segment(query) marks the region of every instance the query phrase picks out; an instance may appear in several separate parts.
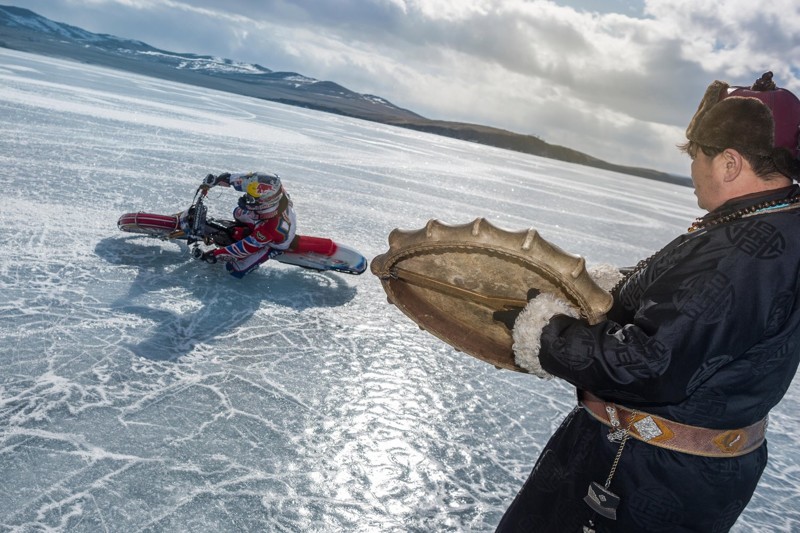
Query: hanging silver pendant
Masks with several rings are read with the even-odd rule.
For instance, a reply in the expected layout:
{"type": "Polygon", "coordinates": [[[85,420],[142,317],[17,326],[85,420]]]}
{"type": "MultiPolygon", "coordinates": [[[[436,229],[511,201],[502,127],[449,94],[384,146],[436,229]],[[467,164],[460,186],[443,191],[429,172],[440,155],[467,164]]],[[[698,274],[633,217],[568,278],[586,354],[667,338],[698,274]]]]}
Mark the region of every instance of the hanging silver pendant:
{"type": "Polygon", "coordinates": [[[587,496],[584,498],[584,502],[597,513],[611,520],[616,520],[616,511],[621,498],[603,486],[596,482],[592,482],[589,487],[587,496]]]}

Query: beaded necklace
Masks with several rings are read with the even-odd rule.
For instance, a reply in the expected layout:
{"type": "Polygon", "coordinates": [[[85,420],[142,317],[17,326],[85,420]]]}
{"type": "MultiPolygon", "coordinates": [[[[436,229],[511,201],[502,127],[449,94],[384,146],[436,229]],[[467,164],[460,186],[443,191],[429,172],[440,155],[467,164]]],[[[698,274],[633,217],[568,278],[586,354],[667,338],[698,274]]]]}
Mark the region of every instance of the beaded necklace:
{"type": "Polygon", "coordinates": [[[725,215],[719,216],[710,220],[704,220],[703,217],[697,218],[687,230],[689,233],[742,218],[747,218],[759,214],[797,208],[796,203],[800,201],[800,194],[789,198],[778,199],[767,201],[740,209],[732,213],[725,215]]]}

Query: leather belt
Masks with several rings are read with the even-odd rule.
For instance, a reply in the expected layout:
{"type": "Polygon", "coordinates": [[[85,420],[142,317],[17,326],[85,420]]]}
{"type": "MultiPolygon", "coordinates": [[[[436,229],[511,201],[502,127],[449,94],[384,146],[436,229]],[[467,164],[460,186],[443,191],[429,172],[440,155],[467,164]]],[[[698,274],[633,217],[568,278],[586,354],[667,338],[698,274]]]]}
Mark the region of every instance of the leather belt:
{"type": "Polygon", "coordinates": [[[709,457],[734,457],[744,455],[758,448],[764,442],[767,423],[767,417],[745,428],[725,430],[705,428],[678,423],[655,415],[629,409],[620,405],[607,402],[586,391],[579,391],[579,402],[595,418],[613,429],[609,434],[609,440],[616,441],[628,431],[629,436],[656,446],[688,454],[709,457]]]}

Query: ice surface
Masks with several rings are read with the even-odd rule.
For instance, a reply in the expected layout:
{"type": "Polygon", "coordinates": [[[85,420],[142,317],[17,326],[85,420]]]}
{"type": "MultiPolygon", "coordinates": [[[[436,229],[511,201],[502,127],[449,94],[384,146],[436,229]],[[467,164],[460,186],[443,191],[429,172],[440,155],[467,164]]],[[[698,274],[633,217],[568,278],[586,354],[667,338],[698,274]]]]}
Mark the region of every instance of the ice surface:
{"type": "MultiPolygon", "coordinates": [[[[371,123],[98,68],[0,49],[0,377],[0,531],[148,532],[247,531],[491,531],[528,474],[542,445],[573,404],[573,391],[566,384],[500,370],[451,350],[389,305],[376,277],[316,273],[274,263],[239,281],[218,267],[191,261],[185,247],[121,234],[114,225],[120,213],[139,210],[172,213],[184,208],[206,172],[255,170],[278,171],[292,195],[303,233],[331,237],[372,257],[385,251],[392,228],[418,229],[432,218],[456,225],[481,217],[513,231],[534,226],[547,239],[593,263],[634,264],[685,229],[699,212],[690,189],[371,123]]],[[[800,531],[798,385],[773,413],[769,434],[771,461],[755,496],[734,531],[800,531]]],[[[210,206],[225,215],[236,202],[235,192],[214,190],[210,206]]]]}

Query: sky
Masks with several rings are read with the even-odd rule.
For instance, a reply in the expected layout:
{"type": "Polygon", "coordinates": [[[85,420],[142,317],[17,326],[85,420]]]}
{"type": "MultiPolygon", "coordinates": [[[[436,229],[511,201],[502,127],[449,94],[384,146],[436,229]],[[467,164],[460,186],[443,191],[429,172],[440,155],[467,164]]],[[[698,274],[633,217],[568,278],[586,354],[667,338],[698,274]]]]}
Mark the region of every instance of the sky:
{"type": "Polygon", "coordinates": [[[800,1],[698,0],[259,0],[21,0],[15,3],[49,18],[95,32],[136,39],[165,50],[212,55],[260,65],[275,71],[292,71],[321,80],[332,80],[356,92],[378,95],[428,118],[484,124],[538,137],[550,143],[567,146],[611,162],[688,175],[690,160],[675,147],[685,140],[684,131],[707,85],[717,79],[736,85],[749,85],[765,71],[773,70],[777,84],[800,94],[800,1]]]}

